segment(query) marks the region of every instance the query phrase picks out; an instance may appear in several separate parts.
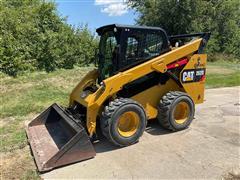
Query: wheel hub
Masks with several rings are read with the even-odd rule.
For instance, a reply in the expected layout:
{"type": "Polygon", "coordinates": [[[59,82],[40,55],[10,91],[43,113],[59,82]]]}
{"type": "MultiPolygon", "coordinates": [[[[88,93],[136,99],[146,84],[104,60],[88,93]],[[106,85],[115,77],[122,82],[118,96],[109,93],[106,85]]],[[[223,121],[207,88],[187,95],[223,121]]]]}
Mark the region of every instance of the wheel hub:
{"type": "Polygon", "coordinates": [[[126,112],[121,115],[118,121],[118,131],[121,136],[125,137],[129,137],[135,134],[139,126],[140,120],[138,114],[132,111],[128,111],[130,112],[126,112]]]}
{"type": "Polygon", "coordinates": [[[174,111],[174,116],[175,122],[179,124],[183,124],[188,118],[190,114],[190,110],[189,105],[185,102],[181,102],[177,104],[174,111]]]}

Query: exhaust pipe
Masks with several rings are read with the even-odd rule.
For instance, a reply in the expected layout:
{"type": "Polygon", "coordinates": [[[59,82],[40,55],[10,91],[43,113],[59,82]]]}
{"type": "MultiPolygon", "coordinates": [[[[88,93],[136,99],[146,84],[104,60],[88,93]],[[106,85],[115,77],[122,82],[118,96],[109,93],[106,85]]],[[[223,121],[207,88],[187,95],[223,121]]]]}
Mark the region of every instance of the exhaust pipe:
{"type": "Polygon", "coordinates": [[[96,154],[93,146],[84,127],[75,121],[73,117],[69,116],[65,110],[56,104],[55,103],[28,124],[26,128],[26,132],[31,149],[37,166],[40,172],[48,171],[54,168],[88,159],[93,158],[96,154]]]}

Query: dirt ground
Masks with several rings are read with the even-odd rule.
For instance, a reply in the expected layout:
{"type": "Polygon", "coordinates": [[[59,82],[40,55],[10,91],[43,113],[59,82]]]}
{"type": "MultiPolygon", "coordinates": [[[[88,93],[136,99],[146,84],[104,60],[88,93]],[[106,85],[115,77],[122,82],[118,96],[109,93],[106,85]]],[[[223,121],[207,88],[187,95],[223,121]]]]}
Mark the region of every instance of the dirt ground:
{"type": "Polygon", "coordinates": [[[16,150],[13,152],[6,153],[2,153],[0,154],[2,159],[1,160],[0,166],[1,172],[1,180],[14,179],[32,179],[36,177],[37,179],[37,173],[33,170],[35,166],[34,162],[30,154],[29,146],[24,148],[16,150]]]}
{"type": "Polygon", "coordinates": [[[107,142],[102,141],[94,145],[97,155],[96,157],[90,160],[63,167],[41,175],[45,179],[67,179],[71,178],[88,179],[118,179],[122,178],[127,179],[194,179],[220,179],[225,178],[227,179],[240,178],[240,91],[240,87],[232,87],[206,90],[205,103],[197,106],[195,118],[191,126],[187,130],[171,133],[162,129],[157,123],[153,122],[149,123],[146,131],[143,136],[137,144],[123,148],[116,148],[107,142]]]}

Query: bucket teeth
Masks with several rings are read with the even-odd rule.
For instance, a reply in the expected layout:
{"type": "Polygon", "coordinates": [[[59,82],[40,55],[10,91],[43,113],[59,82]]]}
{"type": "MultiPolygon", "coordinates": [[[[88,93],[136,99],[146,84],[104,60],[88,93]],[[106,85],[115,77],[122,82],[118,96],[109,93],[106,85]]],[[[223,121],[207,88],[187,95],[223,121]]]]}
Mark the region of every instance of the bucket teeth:
{"type": "Polygon", "coordinates": [[[37,166],[40,172],[47,171],[57,167],[88,159],[93,158],[96,154],[96,153],[86,131],[82,125],[76,121],[73,117],[68,115],[66,111],[56,104],[54,104],[42,113],[35,119],[28,124],[26,128],[27,137],[37,166]]]}

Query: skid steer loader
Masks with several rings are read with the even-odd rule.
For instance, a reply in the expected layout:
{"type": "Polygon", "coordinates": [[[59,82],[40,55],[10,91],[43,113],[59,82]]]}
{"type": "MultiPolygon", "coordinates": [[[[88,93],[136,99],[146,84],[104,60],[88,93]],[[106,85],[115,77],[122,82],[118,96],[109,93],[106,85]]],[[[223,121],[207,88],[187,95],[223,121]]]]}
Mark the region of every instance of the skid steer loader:
{"type": "Polygon", "coordinates": [[[136,143],[142,135],[145,129],[148,120],[155,119],[165,128],[174,131],[183,130],[189,126],[194,117],[195,104],[203,103],[204,97],[204,90],[207,56],[203,52],[211,33],[202,33],[182,35],[168,36],[163,29],[156,27],[132,26],[113,24],[97,28],[97,32],[100,36],[99,52],[96,61],[97,68],[87,73],[70,94],[69,107],[64,107],[54,104],[42,113],[27,125],[26,130],[29,143],[39,171],[47,171],[57,167],[94,157],[96,153],[92,144],[99,128],[104,136],[112,143],[118,146],[127,146],[136,143]]]}

